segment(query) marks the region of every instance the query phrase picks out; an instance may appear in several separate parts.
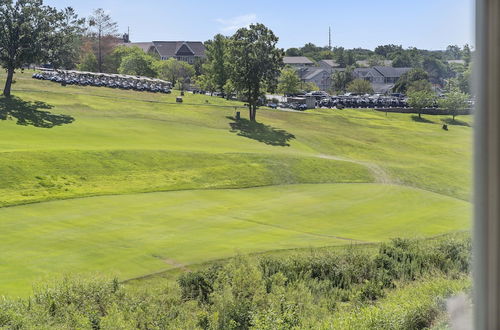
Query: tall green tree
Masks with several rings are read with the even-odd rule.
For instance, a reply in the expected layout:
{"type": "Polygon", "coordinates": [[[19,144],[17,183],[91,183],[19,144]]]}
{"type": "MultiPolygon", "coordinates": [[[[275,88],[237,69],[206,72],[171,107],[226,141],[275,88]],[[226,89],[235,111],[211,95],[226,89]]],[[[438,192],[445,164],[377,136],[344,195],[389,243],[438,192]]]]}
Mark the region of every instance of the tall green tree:
{"type": "Polygon", "coordinates": [[[78,62],[83,41],[83,34],[85,30],[84,25],[86,19],[79,18],[73,8],[69,7],[60,12],[60,17],[59,24],[53,32],[52,37],[47,41],[51,43],[47,47],[48,54],[47,58],[48,62],[52,64],[54,68],[74,69],[78,62]]]}
{"type": "Polygon", "coordinates": [[[281,68],[283,67],[283,50],[276,47],[278,39],[272,31],[262,24],[252,24],[247,28],[240,28],[230,39],[228,55],[228,61],[230,69],[230,77],[236,89],[244,96],[249,108],[249,116],[251,121],[256,121],[257,106],[259,99],[263,94],[262,86],[265,84],[270,85],[275,84],[279,76],[281,68]]]}
{"type": "Polygon", "coordinates": [[[454,121],[457,114],[459,110],[463,110],[467,108],[468,104],[469,96],[466,94],[459,91],[452,91],[447,93],[444,98],[438,100],[439,107],[450,112],[452,115],[454,121]]]}
{"type": "Polygon", "coordinates": [[[20,69],[23,65],[42,62],[50,60],[50,52],[52,47],[58,43],[53,39],[59,36],[58,32],[62,28],[64,20],[64,13],[43,4],[41,0],[0,0],[0,64],[7,72],[6,81],[3,93],[5,97],[10,97],[13,78],[16,69],[20,69]]]}
{"type": "Polygon", "coordinates": [[[345,92],[349,83],[353,80],[352,69],[352,67],[349,67],[344,70],[337,70],[333,72],[332,77],[332,89],[337,92],[345,92]]]}
{"type": "Polygon", "coordinates": [[[295,94],[299,92],[300,85],[301,81],[296,71],[292,68],[284,68],[281,73],[278,84],[278,92],[285,94],[295,94]]]}
{"type": "Polygon", "coordinates": [[[428,81],[429,77],[428,73],[425,70],[418,68],[409,71],[405,73],[401,76],[393,87],[393,91],[397,93],[406,93],[412,84],[417,81],[428,81]]]}
{"type": "Polygon", "coordinates": [[[96,72],[98,68],[97,58],[93,52],[87,52],[85,54],[81,60],[81,62],[77,65],[77,69],[81,71],[90,72],[96,72]]]}
{"type": "Polygon", "coordinates": [[[117,37],[117,30],[118,26],[117,23],[112,20],[111,16],[107,14],[101,7],[93,11],[93,14],[88,18],[89,30],[92,38],[96,39],[97,45],[97,53],[98,71],[103,73],[104,51],[104,42],[105,38],[113,37],[117,37]]]}
{"type": "Polygon", "coordinates": [[[217,90],[222,91],[229,77],[229,70],[227,60],[227,52],[228,38],[218,33],[214,38],[206,43],[206,48],[207,62],[204,67],[206,75],[208,79],[212,79],[215,86],[216,86],[217,90]]]}
{"type": "Polygon", "coordinates": [[[104,64],[104,71],[110,73],[117,73],[124,58],[130,55],[136,54],[137,55],[143,55],[144,51],[138,47],[131,47],[122,45],[114,48],[110,54],[105,57],[104,64]]]}
{"type": "Polygon", "coordinates": [[[156,65],[156,70],[160,78],[170,81],[173,85],[183,90],[184,85],[188,82],[190,78],[194,76],[195,71],[193,66],[185,62],[177,60],[173,58],[169,58],[168,60],[162,61],[158,61],[156,65]]]}
{"type": "Polygon", "coordinates": [[[118,72],[122,74],[141,76],[150,77],[154,77],[157,75],[155,69],[155,59],[141,51],[141,53],[132,53],[124,57],[121,62],[118,72]]]}
{"type": "Polygon", "coordinates": [[[423,109],[433,106],[436,98],[434,93],[428,91],[423,90],[419,91],[410,91],[408,94],[408,103],[413,109],[417,111],[419,118],[421,118],[421,113],[423,109]]]}

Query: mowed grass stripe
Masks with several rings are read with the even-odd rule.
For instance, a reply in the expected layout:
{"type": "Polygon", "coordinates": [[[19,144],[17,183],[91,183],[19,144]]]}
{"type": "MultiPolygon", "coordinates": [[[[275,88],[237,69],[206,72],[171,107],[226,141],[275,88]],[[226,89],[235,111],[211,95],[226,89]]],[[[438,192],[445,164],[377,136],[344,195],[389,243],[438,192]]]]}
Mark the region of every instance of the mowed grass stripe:
{"type": "Polygon", "coordinates": [[[219,154],[155,150],[124,150],[90,151],[75,150],[59,151],[8,152],[0,153],[0,167],[2,171],[0,178],[0,206],[5,206],[49,200],[101,195],[177,190],[225,188],[244,188],[262,186],[305,183],[364,183],[373,182],[374,178],[369,169],[361,165],[343,161],[306,157],[241,153],[219,154]]]}
{"type": "Polygon", "coordinates": [[[302,247],[314,247],[347,243],[327,235],[370,241],[379,241],[398,236],[420,237],[467,229],[469,225],[470,203],[437,194],[399,186],[372,184],[325,184],[321,185],[296,185],[230,190],[185,191],[86,198],[42,203],[0,209],[0,294],[23,295],[28,294],[31,283],[44,277],[68,272],[83,273],[96,271],[117,274],[121,280],[173,268],[172,263],[185,265],[231,256],[238,252],[245,253],[302,247]]]}

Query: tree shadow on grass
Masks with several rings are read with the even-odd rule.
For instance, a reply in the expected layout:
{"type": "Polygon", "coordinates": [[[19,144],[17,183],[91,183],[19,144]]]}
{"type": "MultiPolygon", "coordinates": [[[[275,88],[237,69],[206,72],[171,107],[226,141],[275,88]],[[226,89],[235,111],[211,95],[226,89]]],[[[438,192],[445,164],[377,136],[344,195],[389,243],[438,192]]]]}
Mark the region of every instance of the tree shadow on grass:
{"type": "Polygon", "coordinates": [[[234,121],[229,124],[231,128],[231,132],[237,133],[237,135],[252,139],[269,145],[276,146],[290,146],[289,141],[296,138],[294,135],[284,130],[274,128],[271,126],[241,118],[238,120],[233,117],[228,116],[227,118],[234,121]]]}
{"type": "Polygon", "coordinates": [[[464,121],[459,120],[455,119],[455,120],[451,118],[444,118],[446,119],[441,119],[442,122],[448,125],[464,126],[468,127],[472,126],[470,124],[464,121]]]}
{"type": "Polygon", "coordinates": [[[425,118],[421,117],[417,116],[419,115],[414,115],[410,117],[412,118],[412,120],[416,122],[427,123],[434,123],[434,122],[425,118]]]}
{"type": "Polygon", "coordinates": [[[74,119],[72,116],[60,114],[53,114],[47,110],[52,109],[52,106],[46,103],[37,101],[33,102],[25,101],[16,97],[11,97],[9,98],[0,98],[0,120],[15,119],[17,120],[17,125],[28,126],[32,126],[40,128],[51,128],[55,126],[59,126],[72,123],[74,119]]]}

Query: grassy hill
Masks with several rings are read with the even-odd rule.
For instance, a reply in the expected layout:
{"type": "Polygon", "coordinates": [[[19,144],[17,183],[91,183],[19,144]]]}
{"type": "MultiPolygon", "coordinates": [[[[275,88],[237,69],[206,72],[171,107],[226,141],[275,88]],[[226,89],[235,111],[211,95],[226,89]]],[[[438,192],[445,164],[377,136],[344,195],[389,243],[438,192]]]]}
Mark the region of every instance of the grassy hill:
{"type": "Polygon", "coordinates": [[[233,255],[238,251],[251,252],[300,247],[338,245],[356,242],[379,242],[395,236],[430,236],[469,228],[471,159],[471,131],[469,118],[461,118],[447,132],[441,129],[442,121],[450,118],[424,116],[427,121],[420,121],[407,114],[387,114],[366,110],[317,110],[300,113],[258,110],[258,124],[249,123],[240,103],[202,95],[186,94],[183,105],[174,103],[176,94],[162,95],[88,87],[62,87],[54,83],[32,80],[29,74],[16,75],[13,102],[0,98],[0,119],[9,113],[9,119],[0,121],[0,273],[9,275],[0,279],[0,294],[27,295],[34,280],[64,272],[109,272],[125,279],[233,255]],[[242,111],[243,120],[238,122],[233,119],[236,111],[242,111]]]}

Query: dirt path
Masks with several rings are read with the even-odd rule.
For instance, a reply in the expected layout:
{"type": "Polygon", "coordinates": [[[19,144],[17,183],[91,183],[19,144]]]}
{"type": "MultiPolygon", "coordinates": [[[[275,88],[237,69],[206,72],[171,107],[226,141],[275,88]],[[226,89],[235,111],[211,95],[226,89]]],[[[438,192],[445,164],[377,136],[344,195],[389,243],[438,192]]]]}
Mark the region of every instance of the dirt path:
{"type": "Polygon", "coordinates": [[[319,158],[335,160],[344,161],[353,163],[361,165],[367,167],[374,176],[376,183],[385,184],[395,184],[398,182],[391,178],[391,177],[383,168],[376,164],[368,162],[361,161],[335,156],[323,154],[316,156],[319,158]]]}

